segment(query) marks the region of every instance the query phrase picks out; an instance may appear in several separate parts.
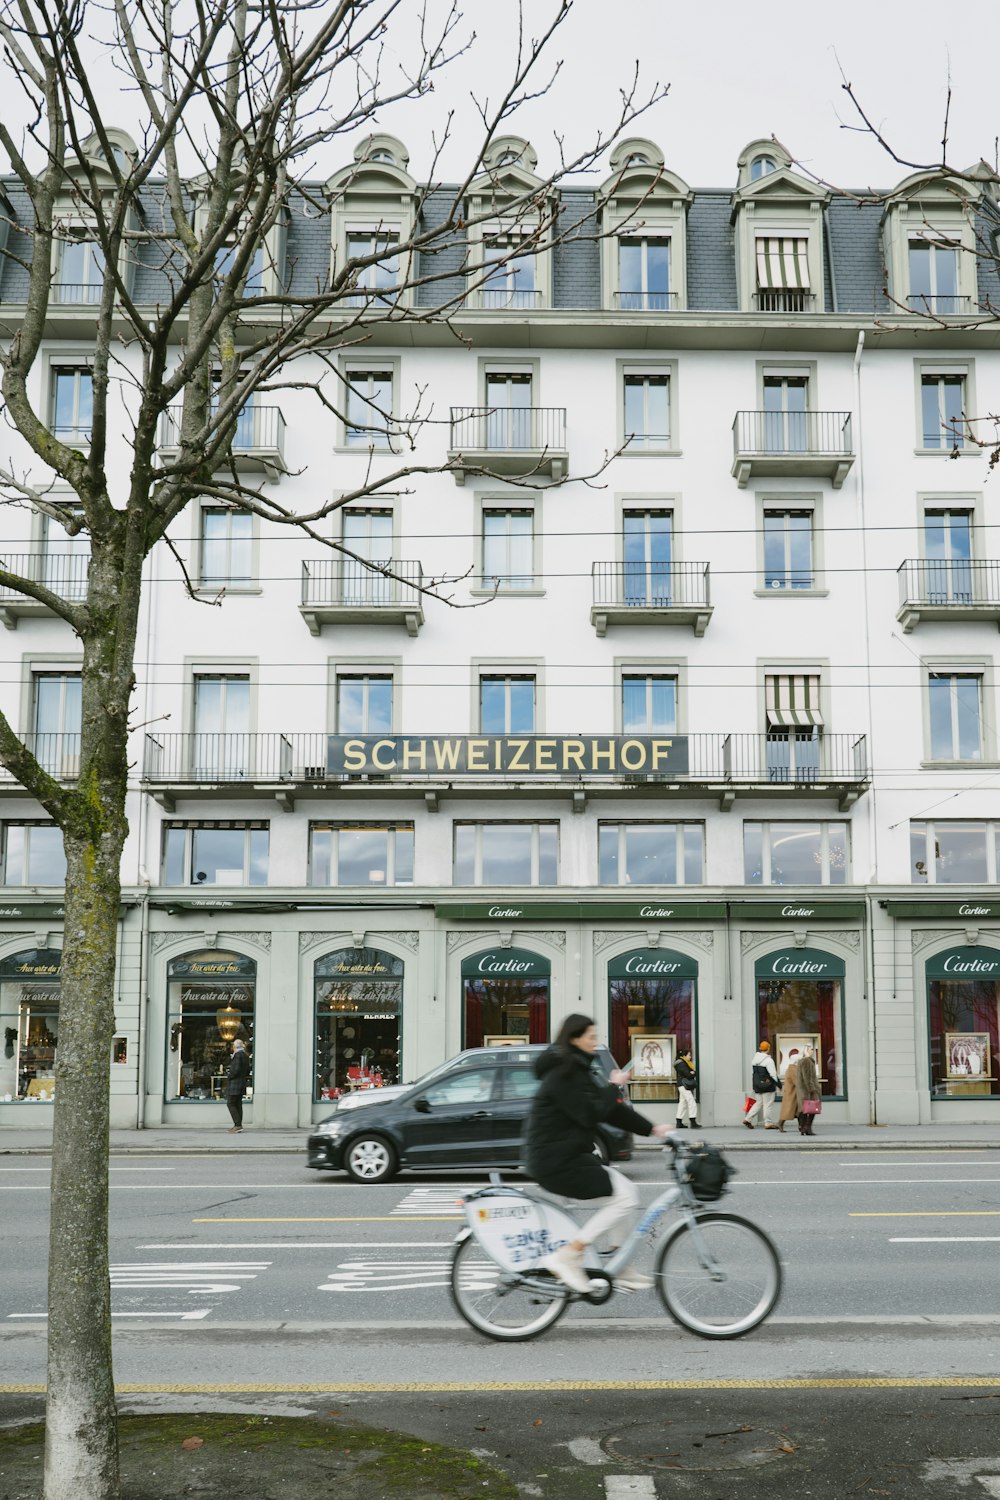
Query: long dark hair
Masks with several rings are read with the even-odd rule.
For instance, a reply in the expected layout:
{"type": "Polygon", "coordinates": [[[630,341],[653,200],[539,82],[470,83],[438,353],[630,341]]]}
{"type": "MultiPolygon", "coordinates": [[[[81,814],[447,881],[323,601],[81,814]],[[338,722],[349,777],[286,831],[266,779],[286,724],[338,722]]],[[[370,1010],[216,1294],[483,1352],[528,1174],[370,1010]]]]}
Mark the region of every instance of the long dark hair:
{"type": "Polygon", "coordinates": [[[591,1027],[595,1025],[594,1019],[581,1013],[573,1013],[565,1018],[555,1039],[554,1046],[565,1054],[569,1053],[572,1043],[581,1036],[591,1027]]]}

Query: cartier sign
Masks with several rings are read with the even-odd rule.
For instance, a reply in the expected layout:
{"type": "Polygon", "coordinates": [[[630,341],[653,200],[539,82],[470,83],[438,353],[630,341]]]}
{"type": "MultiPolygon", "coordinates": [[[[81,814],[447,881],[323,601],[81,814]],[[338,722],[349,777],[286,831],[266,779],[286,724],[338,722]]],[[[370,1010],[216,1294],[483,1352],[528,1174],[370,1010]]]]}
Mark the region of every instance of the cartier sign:
{"type": "Polygon", "coordinates": [[[529,735],[523,736],[328,736],[327,773],[337,775],[488,775],[508,777],[533,776],[619,776],[637,774],[671,777],[688,775],[688,737],[586,736],[577,738],[529,735]]]}

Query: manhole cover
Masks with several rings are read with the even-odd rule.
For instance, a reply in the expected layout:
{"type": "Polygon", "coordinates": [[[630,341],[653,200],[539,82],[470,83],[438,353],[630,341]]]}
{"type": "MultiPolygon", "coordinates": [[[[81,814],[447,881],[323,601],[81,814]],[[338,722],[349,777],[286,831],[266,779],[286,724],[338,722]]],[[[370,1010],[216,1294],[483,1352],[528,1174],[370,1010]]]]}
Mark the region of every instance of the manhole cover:
{"type": "Polygon", "coordinates": [[[768,1429],[738,1425],[729,1428],[706,1430],[706,1425],[683,1421],[664,1423],[637,1423],[603,1438],[601,1446],[615,1463],[644,1465],[649,1468],[696,1471],[758,1467],[786,1457],[795,1450],[785,1435],[768,1429]]]}

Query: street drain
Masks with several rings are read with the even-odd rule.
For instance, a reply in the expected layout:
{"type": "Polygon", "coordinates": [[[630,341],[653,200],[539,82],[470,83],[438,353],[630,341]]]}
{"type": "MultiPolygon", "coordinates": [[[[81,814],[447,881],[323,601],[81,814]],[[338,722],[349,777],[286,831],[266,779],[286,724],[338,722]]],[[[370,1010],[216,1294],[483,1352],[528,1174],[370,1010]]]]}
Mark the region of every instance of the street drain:
{"type": "Polygon", "coordinates": [[[653,1469],[669,1469],[685,1471],[756,1468],[785,1457],[796,1450],[785,1435],[768,1429],[739,1426],[720,1431],[705,1432],[705,1426],[689,1422],[649,1423],[635,1424],[605,1437],[600,1446],[615,1463],[638,1465],[653,1469]]]}

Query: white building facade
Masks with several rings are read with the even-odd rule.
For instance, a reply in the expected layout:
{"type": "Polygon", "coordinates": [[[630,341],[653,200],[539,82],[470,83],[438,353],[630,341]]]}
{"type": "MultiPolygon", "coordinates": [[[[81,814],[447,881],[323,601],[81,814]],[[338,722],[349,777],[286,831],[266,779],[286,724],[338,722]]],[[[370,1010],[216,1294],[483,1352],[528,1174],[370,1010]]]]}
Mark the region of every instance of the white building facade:
{"type": "MultiPolygon", "coordinates": [[[[170,536],[200,594],[192,600],[165,544],[149,557],[141,635],[111,1083],[115,1126],[221,1122],[227,1040],[244,1035],[254,1056],[250,1125],[307,1126],[369,1072],[388,1082],[414,1078],[464,1046],[550,1039],[568,1012],[592,1013],[620,1063],[636,1061],[635,1100],[655,1118],[674,1117],[673,1057],[693,1048],[704,1125],[737,1120],[760,1038],[783,1057],[816,1046],[828,1117],[857,1123],[992,1119],[1000,1103],[1000,761],[996,724],[1000,564],[976,414],[996,410],[1000,365],[994,326],[969,326],[996,279],[969,236],[995,213],[996,181],[984,170],[948,187],[911,178],[881,203],[857,205],[799,177],[772,143],[746,148],[735,193],[691,191],[648,141],[620,145],[601,192],[566,192],[568,209],[596,210],[600,228],[500,274],[451,320],[373,325],[371,339],[335,357],[358,406],[322,424],[303,390],[244,412],[233,455],[300,510],[408,462],[451,466],[336,512],[329,535],[391,571],[375,574],[302,535],[205,502],[183,515],[170,536]],[[422,390],[434,408],[405,454],[402,428],[422,390]]],[[[4,891],[0,903],[0,1129],[50,1115],[58,1037],[62,866],[58,835],[10,777],[0,780],[4,891]]],[[[4,593],[2,708],[55,775],[73,778],[80,655],[68,626],[38,606],[4,593]]],[[[313,223],[292,204],[283,252],[298,268],[397,213],[404,233],[413,195],[403,147],[386,136],[371,157],[367,202],[313,223]]],[[[86,286],[55,306],[35,399],[86,441],[86,286]]],[[[82,588],[87,555],[8,507],[4,545],[55,587],[82,588]]],[[[17,317],[17,269],[8,261],[1,292],[9,321],[17,317]]],[[[532,148],[518,141],[511,170],[532,174],[532,148]]],[[[127,466],[125,391],[119,461],[127,466]]]]}

